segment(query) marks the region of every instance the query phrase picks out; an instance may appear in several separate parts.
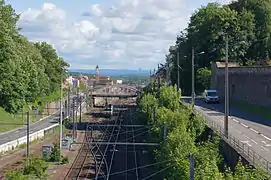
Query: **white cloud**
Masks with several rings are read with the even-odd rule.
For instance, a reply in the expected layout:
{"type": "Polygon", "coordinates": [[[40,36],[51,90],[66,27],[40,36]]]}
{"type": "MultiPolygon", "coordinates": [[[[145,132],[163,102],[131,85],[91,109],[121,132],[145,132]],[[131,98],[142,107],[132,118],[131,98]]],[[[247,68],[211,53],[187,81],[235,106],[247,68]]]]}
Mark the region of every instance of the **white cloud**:
{"type": "Polygon", "coordinates": [[[138,68],[151,68],[156,67],[157,63],[163,61],[167,50],[170,44],[175,41],[177,33],[186,26],[188,16],[187,15],[186,8],[182,0],[112,0],[110,4],[94,4],[90,7],[86,7],[85,12],[78,12],[81,19],[75,22],[70,21],[68,17],[73,14],[68,14],[62,9],[50,3],[44,3],[42,7],[38,9],[32,9],[30,8],[21,14],[21,18],[18,25],[23,28],[22,32],[30,39],[36,41],[47,41],[55,46],[60,54],[72,65],[72,68],[87,68],[96,66],[97,63],[103,68],[127,68],[131,69],[138,68]]]}

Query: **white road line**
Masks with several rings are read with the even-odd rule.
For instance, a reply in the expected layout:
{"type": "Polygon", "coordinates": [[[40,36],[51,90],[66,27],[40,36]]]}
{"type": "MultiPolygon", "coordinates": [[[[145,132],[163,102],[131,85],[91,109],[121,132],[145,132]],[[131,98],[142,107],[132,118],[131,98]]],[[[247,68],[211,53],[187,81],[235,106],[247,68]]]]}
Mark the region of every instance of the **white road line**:
{"type": "Polygon", "coordinates": [[[240,141],[245,144],[246,144],[251,147],[253,145],[249,144],[249,141],[240,141]]]}
{"type": "Polygon", "coordinates": [[[242,123],[240,123],[241,125],[247,128],[248,128],[248,126],[242,123]]]}
{"type": "Polygon", "coordinates": [[[256,144],[259,144],[257,142],[252,139],[250,140],[256,144]]]}
{"type": "Polygon", "coordinates": [[[270,150],[264,147],[262,145],[261,148],[267,151],[268,151],[270,150]]]}
{"type": "Polygon", "coordinates": [[[252,138],[250,138],[246,135],[242,135],[245,137],[250,140],[252,138]]]}
{"type": "Polygon", "coordinates": [[[261,136],[270,141],[271,141],[271,138],[268,137],[262,134],[261,135],[261,136]]]}
{"type": "Polygon", "coordinates": [[[241,134],[242,132],[238,130],[236,130],[237,132],[241,134]]]}
{"type": "Polygon", "coordinates": [[[240,122],[233,118],[231,119],[237,123],[238,123],[240,122]]]}
{"type": "Polygon", "coordinates": [[[253,128],[249,128],[249,129],[258,134],[258,131],[254,130],[253,128]]]}

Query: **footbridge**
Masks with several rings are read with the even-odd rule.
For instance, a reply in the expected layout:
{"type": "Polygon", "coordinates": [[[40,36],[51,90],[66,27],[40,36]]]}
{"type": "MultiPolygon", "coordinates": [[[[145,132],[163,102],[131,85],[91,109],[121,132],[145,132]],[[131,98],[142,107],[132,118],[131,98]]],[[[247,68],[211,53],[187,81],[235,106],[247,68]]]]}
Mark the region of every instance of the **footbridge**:
{"type": "Polygon", "coordinates": [[[136,87],[135,86],[121,85],[113,85],[109,86],[105,86],[104,88],[99,89],[99,90],[92,93],[90,93],[90,95],[92,99],[92,106],[95,106],[95,103],[96,99],[101,98],[99,99],[103,98],[107,100],[108,99],[114,99],[118,98],[119,99],[136,98],[137,96],[137,91],[138,91],[136,87]]]}

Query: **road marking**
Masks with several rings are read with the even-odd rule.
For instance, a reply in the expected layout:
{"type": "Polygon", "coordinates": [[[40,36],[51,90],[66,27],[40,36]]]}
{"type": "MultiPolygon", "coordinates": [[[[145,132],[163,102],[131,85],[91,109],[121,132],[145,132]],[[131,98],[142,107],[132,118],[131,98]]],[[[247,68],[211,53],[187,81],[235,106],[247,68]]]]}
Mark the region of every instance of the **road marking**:
{"type": "Polygon", "coordinates": [[[256,144],[259,144],[257,142],[252,139],[250,140],[256,144]]]}
{"type": "Polygon", "coordinates": [[[240,122],[233,118],[231,119],[237,123],[238,123],[240,122]]]}
{"type": "Polygon", "coordinates": [[[252,138],[250,138],[246,135],[242,135],[245,137],[250,140],[252,138]]]}
{"type": "Polygon", "coordinates": [[[262,134],[261,135],[261,136],[270,141],[271,141],[271,138],[268,137],[262,134]]]}
{"type": "Polygon", "coordinates": [[[241,134],[242,132],[238,130],[236,130],[237,132],[241,134]]]}
{"type": "Polygon", "coordinates": [[[248,128],[248,126],[242,123],[240,123],[241,125],[247,128],[248,128]]]}
{"type": "Polygon", "coordinates": [[[267,151],[268,151],[270,150],[264,147],[262,145],[261,148],[267,151]]]}
{"type": "Polygon", "coordinates": [[[245,144],[246,144],[251,147],[253,145],[249,144],[249,141],[240,141],[245,144]]]}
{"type": "Polygon", "coordinates": [[[249,129],[258,134],[258,131],[254,130],[253,128],[249,128],[249,129]]]}

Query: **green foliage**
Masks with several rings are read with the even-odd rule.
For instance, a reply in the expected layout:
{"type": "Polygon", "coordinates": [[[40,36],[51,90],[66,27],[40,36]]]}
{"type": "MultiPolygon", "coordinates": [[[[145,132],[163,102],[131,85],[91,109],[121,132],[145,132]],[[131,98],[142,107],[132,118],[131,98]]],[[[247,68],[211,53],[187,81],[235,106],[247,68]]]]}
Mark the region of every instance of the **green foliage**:
{"type": "Polygon", "coordinates": [[[31,180],[36,178],[35,176],[31,175],[24,175],[24,174],[23,172],[11,171],[12,172],[8,172],[6,175],[7,180],[31,180]]]}
{"type": "Polygon", "coordinates": [[[27,161],[29,161],[29,165],[25,165],[24,169],[21,171],[12,171],[8,172],[6,176],[7,180],[32,180],[37,179],[42,180],[46,180],[48,176],[47,172],[48,166],[48,165],[46,162],[41,159],[37,157],[33,157],[35,158],[31,158],[27,161]]]}
{"type": "Polygon", "coordinates": [[[41,97],[48,96],[55,93],[60,87],[60,83],[61,73],[65,78],[66,74],[65,72],[68,65],[65,61],[56,54],[56,50],[50,45],[44,42],[40,43],[33,43],[27,40],[24,36],[20,35],[16,25],[19,17],[15,12],[11,5],[6,5],[3,1],[0,5],[0,72],[1,70],[0,79],[0,106],[4,108],[8,112],[15,113],[26,104],[35,104],[41,100],[41,97]]]}
{"type": "Polygon", "coordinates": [[[167,86],[162,86],[160,89],[158,94],[157,95],[159,98],[159,105],[172,110],[173,111],[179,109],[180,105],[179,101],[181,97],[181,92],[176,93],[176,88],[175,86],[165,87],[167,86]]]}
{"type": "Polygon", "coordinates": [[[199,86],[198,90],[199,89],[201,90],[208,89],[209,89],[211,84],[211,70],[209,70],[209,69],[205,67],[206,68],[201,68],[197,70],[197,83],[199,86]]]}
{"type": "Polygon", "coordinates": [[[50,161],[53,162],[60,162],[61,161],[61,157],[60,150],[57,144],[54,144],[54,146],[51,153],[50,157],[50,161]]]}
{"type": "Polygon", "coordinates": [[[69,162],[68,156],[64,157],[63,157],[61,161],[62,164],[68,164],[69,162]]]}
{"type": "Polygon", "coordinates": [[[176,50],[170,49],[168,54],[166,56],[166,61],[174,64],[170,71],[171,76],[171,80],[175,85],[177,82],[177,55],[177,50],[180,55],[179,64],[182,68],[180,71],[180,86],[183,91],[182,93],[186,95],[191,95],[191,61],[186,60],[192,58],[191,50],[193,46],[195,50],[196,88],[196,92],[201,92],[204,88],[208,88],[210,85],[210,72],[208,71],[213,61],[225,61],[225,35],[227,34],[229,38],[229,60],[240,64],[241,65],[253,65],[269,56],[271,48],[271,41],[270,37],[271,29],[271,0],[237,0],[228,5],[221,5],[217,3],[211,3],[198,9],[191,17],[187,28],[177,36],[176,45],[177,49],[176,50]],[[197,54],[201,52],[206,52],[203,54],[197,54]],[[250,61],[255,59],[255,62],[250,61]]]}
{"type": "Polygon", "coordinates": [[[157,162],[168,160],[169,162],[159,165],[159,169],[170,167],[163,172],[163,176],[167,179],[189,179],[189,154],[192,153],[195,159],[195,179],[200,180],[215,180],[264,179],[268,179],[267,173],[260,169],[253,169],[240,163],[238,163],[237,167],[233,170],[225,166],[223,157],[220,151],[220,138],[214,134],[209,137],[209,134],[202,118],[194,114],[191,108],[180,104],[180,92],[176,92],[176,87],[170,86],[172,87],[161,87],[158,92],[150,91],[143,92],[139,102],[139,106],[140,118],[144,118],[151,127],[149,133],[149,140],[159,142],[163,141],[163,123],[166,122],[167,132],[166,143],[161,147],[154,150],[155,157],[157,162]],[[156,116],[154,116],[154,106],[156,110],[156,116]]]}
{"type": "Polygon", "coordinates": [[[46,171],[48,168],[48,164],[46,162],[39,158],[35,157],[36,158],[29,159],[29,165],[25,167],[23,171],[24,175],[33,175],[38,178],[41,179],[46,179],[47,175],[48,176],[46,171]]]}

